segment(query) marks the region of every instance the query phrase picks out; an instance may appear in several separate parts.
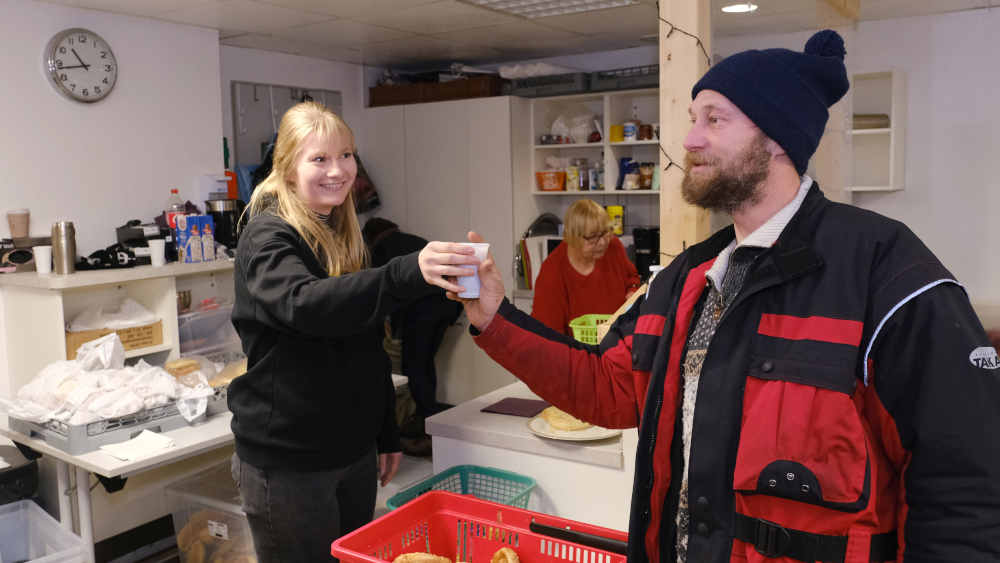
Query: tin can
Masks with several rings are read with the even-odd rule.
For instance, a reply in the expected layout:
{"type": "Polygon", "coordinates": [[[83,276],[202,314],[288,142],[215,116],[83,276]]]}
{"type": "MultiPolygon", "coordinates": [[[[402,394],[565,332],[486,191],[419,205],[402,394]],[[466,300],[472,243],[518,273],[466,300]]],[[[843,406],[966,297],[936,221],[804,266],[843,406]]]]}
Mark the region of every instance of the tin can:
{"type": "Polygon", "coordinates": [[[75,273],[76,252],[75,229],[74,224],[69,221],[60,221],[53,224],[51,232],[53,263],[54,273],[62,275],[75,273]]]}
{"type": "Polygon", "coordinates": [[[623,218],[624,210],[623,206],[617,205],[607,206],[607,212],[612,222],[612,227],[614,235],[622,235],[624,231],[623,228],[623,218]]]}

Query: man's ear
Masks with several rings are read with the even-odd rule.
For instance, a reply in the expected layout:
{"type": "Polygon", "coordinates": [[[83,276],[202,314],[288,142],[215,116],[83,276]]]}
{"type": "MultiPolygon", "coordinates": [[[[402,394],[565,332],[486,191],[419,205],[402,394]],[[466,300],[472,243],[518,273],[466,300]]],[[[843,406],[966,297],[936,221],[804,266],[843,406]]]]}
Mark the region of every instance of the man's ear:
{"type": "Polygon", "coordinates": [[[766,140],[765,146],[768,151],[773,157],[786,156],[786,151],[777,143],[772,139],[769,136],[766,140]]]}

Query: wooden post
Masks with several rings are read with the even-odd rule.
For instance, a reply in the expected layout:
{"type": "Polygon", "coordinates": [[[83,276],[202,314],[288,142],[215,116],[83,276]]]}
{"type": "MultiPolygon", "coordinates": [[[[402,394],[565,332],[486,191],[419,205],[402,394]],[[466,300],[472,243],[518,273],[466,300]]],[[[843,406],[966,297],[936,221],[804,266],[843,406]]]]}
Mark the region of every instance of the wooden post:
{"type": "MultiPolygon", "coordinates": [[[[852,92],[848,91],[841,100],[829,108],[829,117],[823,136],[811,162],[815,178],[829,199],[846,203],[852,203],[852,193],[847,190],[853,175],[853,160],[851,131],[852,125],[852,92]]],[[[816,0],[816,29],[834,28],[843,38],[849,54],[854,43],[857,15],[857,0],[816,0]]]]}
{"type": "Polygon", "coordinates": [[[691,102],[691,88],[710,66],[706,55],[711,55],[710,22],[711,0],[659,0],[659,42],[660,86],[659,92],[660,118],[660,144],[663,150],[660,154],[660,263],[666,265],[685,248],[706,238],[710,233],[710,212],[683,202],[680,189],[685,152],[683,141],[690,127],[688,109],[691,102]]]}

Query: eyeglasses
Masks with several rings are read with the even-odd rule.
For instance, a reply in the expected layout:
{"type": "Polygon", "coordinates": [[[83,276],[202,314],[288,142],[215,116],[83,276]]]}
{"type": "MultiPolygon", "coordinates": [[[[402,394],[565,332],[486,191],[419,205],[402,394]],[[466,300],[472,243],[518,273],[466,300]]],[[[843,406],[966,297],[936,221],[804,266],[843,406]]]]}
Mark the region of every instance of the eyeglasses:
{"type": "Polygon", "coordinates": [[[602,239],[611,235],[614,230],[610,227],[604,231],[596,233],[590,235],[586,235],[582,237],[586,242],[590,243],[594,243],[602,239]]]}

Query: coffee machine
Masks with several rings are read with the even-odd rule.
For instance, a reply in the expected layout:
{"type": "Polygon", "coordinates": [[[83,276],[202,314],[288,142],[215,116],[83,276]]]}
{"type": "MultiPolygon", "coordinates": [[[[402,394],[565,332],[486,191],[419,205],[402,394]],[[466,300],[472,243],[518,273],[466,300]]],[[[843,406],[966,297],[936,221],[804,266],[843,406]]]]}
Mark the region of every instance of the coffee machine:
{"type": "Polygon", "coordinates": [[[215,229],[215,241],[230,250],[235,251],[238,239],[239,221],[245,207],[244,201],[236,199],[216,199],[205,201],[207,213],[213,218],[215,229]]]}
{"type": "Polygon", "coordinates": [[[633,229],[633,235],[635,250],[635,264],[641,279],[644,282],[648,280],[650,273],[649,266],[659,264],[659,239],[660,233],[658,227],[643,228],[637,227],[633,229]]]}

